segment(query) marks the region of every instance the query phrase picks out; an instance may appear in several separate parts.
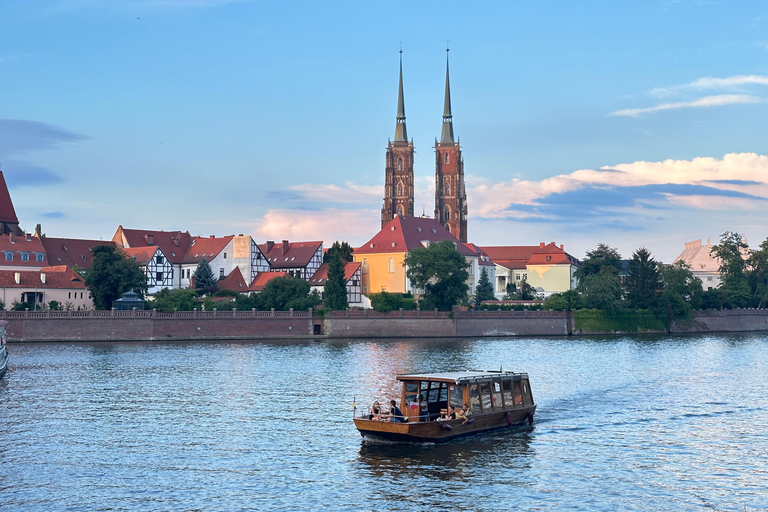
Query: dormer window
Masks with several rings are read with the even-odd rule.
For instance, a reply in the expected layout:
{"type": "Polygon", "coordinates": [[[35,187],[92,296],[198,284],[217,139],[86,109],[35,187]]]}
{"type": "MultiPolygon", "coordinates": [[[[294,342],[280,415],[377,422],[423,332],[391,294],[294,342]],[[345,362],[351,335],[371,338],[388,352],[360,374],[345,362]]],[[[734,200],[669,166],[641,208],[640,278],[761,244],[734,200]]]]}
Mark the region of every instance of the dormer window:
{"type": "Polygon", "coordinates": [[[44,254],[42,253],[36,253],[36,261],[40,262],[44,261],[44,254]]]}
{"type": "Polygon", "coordinates": [[[10,252],[6,252],[5,255],[5,260],[8,261],[13,261],[13,254],[10,252]]]}
{"type": "Polygon", "coordinates": [[[25,262],[29,261],[29,253],[25,252],[22,252],[21,255],[21,261],[25,262]]]}

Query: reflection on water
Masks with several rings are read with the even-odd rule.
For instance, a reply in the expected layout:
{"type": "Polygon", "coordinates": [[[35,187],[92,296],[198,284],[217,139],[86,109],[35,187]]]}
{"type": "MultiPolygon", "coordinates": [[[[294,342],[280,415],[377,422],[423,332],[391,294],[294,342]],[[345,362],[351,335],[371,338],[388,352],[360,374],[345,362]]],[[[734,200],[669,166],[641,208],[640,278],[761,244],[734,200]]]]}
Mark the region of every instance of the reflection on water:
{"type": "Polygon", "coordinates": [[[745,510],[768,510],[765,488],[768,421],[768,338],[762,335],[669,337],[479,340],[418,340],[172,343],[14,344],[9,374],[0,382],[2,411],[0,445],[0,510],[374,510],[577,510],[592,511],[745,510]],[[362,439],[352,424],[352,398],[364,409],[375,399],[399,398],[398,373],[497,368],[528,372],[538,407],[535,426],[491,432],[441,445],[377,443],[362,439]]]}

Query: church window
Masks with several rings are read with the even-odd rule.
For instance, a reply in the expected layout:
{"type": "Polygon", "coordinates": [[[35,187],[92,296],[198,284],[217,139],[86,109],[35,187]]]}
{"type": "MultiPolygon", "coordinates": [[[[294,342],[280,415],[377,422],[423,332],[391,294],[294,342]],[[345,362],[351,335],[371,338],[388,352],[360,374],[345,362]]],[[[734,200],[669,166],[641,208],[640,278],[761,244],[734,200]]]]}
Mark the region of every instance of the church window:
{"type": "Polygon", "coordinates": [[[444,162],[446,165],[449,164],[449,154],[447,153],[445,153],[444,158],[444,162]]]}
{"type": "Polygon", "coordinates": [[[402,158],[398,158],[397,167],[397,169],[400,173],[403,169],[403,162],[402,158]]]}
{"type": "Polygon", "coordinates": [[[450,220],[450,210],[448,206],[446,206],[444,210],[444,221],[446,221],[446,222],[450,220]]]}
{"type": "Polygon", "coordinates": [[[394,258],[389,258],[389,273],[393,274],[394,272],[395,274],[395,262],[394,258]]]}
{"type": "Polygon", "coordinates": [[[397,215],[400,216],[404,216],[404,210],[402,206],[403,205],[398,205],[397,210],[397,215]]]}
{"type": "Polygon", "coordinates": [[[397,196],[402,196],[403,194],[403,188],[402,183],[398,183],[396,193],[397,196]]]}

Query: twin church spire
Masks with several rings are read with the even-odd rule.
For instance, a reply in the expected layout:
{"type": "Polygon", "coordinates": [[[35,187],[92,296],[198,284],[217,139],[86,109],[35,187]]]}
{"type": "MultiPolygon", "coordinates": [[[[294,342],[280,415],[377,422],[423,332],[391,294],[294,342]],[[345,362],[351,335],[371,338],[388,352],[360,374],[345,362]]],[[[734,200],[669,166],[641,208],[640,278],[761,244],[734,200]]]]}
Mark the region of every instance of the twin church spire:
{"type": "MultiPolygon", "coordinates": [[[[448,52],[447,54],[444,105],[442,127],[440,141],[435,141],[436,162],[435,177],[435,218],[462,242],[467,242],[467,231],[466,224],[467,212],[464,182],[463,161],[459,144],[454,139],[451,106],[448,52]]],[[[413,162],[414,151],[413,142],[408,140],[407,134],[403,86],[402,51],[401,49],[397,113],[396,118],[395,139],[388,143],[386,155],[385,186],[384,202],[381,214],[381,224],[382,228],[397,215],[414,216],[414,185],[413,162]]]]}

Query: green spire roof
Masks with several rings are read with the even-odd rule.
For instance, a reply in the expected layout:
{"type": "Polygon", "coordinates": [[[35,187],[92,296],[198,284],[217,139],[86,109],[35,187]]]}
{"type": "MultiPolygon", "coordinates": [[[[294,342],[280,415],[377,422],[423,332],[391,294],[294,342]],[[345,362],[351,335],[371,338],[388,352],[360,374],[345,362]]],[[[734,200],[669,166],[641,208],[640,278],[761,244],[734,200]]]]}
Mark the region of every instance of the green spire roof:
{"type": "Polygon", "coordinates": [[[402,50],[400,50],[400,70],[399,81],[398,104],[397,108],[395,142],[407,142],[408,138],[405,120],[405,113],[403,87],[402,58],[402,50]]]}
{"type": "Polygon", "coordinates": [[[449,68],[448,61],[448,55],[449,49],[446,49],[446,68],[445,91],[444,103],[443,122],[440,142],[441,144],[448,143],[454,144],[454,135],[453,131],[450,94],[449,68]]]}

